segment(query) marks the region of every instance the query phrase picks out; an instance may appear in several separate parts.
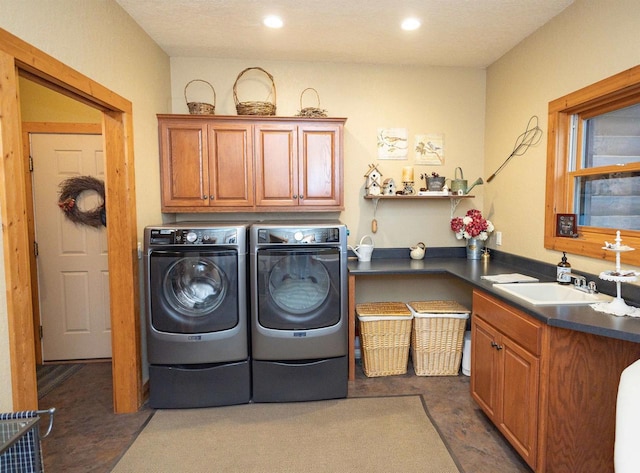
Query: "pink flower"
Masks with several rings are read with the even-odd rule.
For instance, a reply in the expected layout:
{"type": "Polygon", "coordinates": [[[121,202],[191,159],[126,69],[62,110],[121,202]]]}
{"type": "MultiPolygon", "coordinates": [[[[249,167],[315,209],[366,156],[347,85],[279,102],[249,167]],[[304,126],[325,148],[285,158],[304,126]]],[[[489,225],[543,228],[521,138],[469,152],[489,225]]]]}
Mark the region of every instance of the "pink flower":
{"type": "Polygon", "coordinates": [[[486,240],[488,236],[494,229],[493,224],[488,220],[484,218],[479,210],[475,209],[470,209],[464,217],[454,217],[450,223],[451,229],[455,234],[457,239],[465,238],[466,239],[476,238],[482,240],[486,240]]]}

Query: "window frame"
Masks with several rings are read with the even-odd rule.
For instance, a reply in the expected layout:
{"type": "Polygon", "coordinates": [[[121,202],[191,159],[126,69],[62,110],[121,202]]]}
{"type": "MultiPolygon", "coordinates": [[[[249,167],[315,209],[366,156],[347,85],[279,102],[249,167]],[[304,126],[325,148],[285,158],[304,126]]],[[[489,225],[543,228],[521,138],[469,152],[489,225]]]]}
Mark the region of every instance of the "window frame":
{"type": "MultiPolygon", "coordinates": [[[[620,73],[550,102],[548,110],[548,134],[546,180],[544,248],[605,260],[615,261],[615,253],[602,249],[605,241],[614,242],[617,229],[585,226],[579,226],[577,238],[556,236],[556,213],[573,213],[574,184],[573,179],[575,172],[569,172],[568,167],[570,156],[570,135],[573,115],[580,114],[585,118],[589,116],[598,115],[640,102],[640,65],[620,73]]],[[[638,250],[621,253],[621,262],[640,267],[640,231],[619,229],[624,243],[638,250]]],[[[620,166],[601,167],[600,171],[610,168],[612,172],[640,171],[640,161],[620,166]]]]}

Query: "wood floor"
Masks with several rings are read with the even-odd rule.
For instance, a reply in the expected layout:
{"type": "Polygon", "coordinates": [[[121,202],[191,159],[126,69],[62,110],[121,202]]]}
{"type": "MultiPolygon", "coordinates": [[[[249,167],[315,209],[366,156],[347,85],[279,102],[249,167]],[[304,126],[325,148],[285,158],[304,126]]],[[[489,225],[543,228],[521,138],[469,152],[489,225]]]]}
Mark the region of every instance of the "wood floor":
{"type": "MultiPolygon", "coordinates": [[[[145,406],[139,412],[132,414],[112,414],[111,363],[89,363],[40,400],[40,408],[57,407],[52,434],[42,441],[45,473],[103,473],[110,472],[154,412],[145,406]]],[[[410,366],[407,375],[372,378],[366,378],[358,365],[356,380],[349,384],[349,397],[419,394],[423,396],[431,416],[448,446],[466,473],[515,473],[531,471],[511,448],[470,398],[469,393],[469,378],[461,375],[456,377],[417,377],[410,366]]]]}

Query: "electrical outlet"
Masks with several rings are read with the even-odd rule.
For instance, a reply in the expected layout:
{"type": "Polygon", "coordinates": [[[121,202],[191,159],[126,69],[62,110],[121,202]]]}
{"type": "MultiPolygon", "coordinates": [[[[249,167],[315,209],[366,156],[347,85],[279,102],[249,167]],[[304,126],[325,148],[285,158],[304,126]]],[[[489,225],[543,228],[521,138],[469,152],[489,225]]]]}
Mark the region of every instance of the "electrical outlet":
{"type": "Polygon", "coordinates": [[[498,231],[497,231],[495,235],[496,236],[496,240],[495,241],[497,246],[501,246],[502,244],[502,232],[498,231]]]}

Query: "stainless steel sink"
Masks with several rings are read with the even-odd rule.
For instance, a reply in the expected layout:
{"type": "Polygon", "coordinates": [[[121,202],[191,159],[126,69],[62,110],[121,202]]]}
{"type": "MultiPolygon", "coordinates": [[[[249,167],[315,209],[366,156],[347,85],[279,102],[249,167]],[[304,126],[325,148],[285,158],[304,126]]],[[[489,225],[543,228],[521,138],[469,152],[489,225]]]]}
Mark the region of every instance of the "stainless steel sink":
{"type": "Polygon", "coordinates": [[[574,288],[573,285],[561,285],[555,282],[533,282],[531,283],[502,283],[492,285],[496,289],[502,291],[535,305],[541,306],[556,305],[586,305],[598,302],[608,302],[612,300],[612,297],[598,293],[590,294],[574,288]]]}

